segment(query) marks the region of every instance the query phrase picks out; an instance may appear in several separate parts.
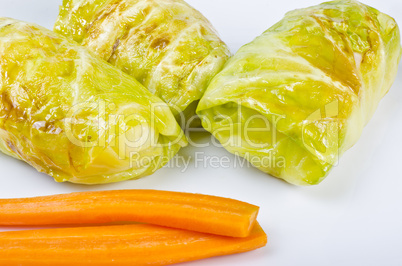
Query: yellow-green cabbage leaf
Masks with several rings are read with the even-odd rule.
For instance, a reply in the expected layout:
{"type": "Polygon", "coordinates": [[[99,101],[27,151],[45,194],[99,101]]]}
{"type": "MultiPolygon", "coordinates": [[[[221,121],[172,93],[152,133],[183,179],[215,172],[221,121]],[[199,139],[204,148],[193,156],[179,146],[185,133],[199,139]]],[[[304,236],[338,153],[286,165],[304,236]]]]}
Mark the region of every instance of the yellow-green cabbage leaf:
{"type": "Polygon", "coordinates": [[[396,22],[389,16],[356,1],[345,0],[324,3],[320,5],[289,12],[284,18],[250,43],[242,47],[227,63],[224,68],[211,82],[196,111],[202,118],[203,126],[213,134],[227,150],[244,157],[257,167],[263,171],[297,185],[308,185],[317,184],[325,178],[332,167],[337,163],[339,156],[356,143],[364,127],[372,116],[378,104],[390,88],[395,78],[401,54],[400,35],[396,22]]]}
{"type": "Polygon", "coordinates": [[[195,107],[205,91],[210,81],[222,68],[230,53],[227,47],[220,39],[209,21],[199,12],[181,0],[64,0],[54,30],[73,39],[123,71],[134,77],[148,89],[167,103],[177,117],[183,113],[189,116],[195,112],[195,107]]]}
{"type": "Polygon", "coordinates": [[[168,106],[134,79],[91,53],[85,48],[71,40],[39,26],[7,18],[0,18],[0,150],[5,153],[28,163],[40,171],[50,175],[57,181],[68,181],[78,183],[91,184],[115,182],[149,175],[165,164],[186,142],[182,132],[168,106]]]}

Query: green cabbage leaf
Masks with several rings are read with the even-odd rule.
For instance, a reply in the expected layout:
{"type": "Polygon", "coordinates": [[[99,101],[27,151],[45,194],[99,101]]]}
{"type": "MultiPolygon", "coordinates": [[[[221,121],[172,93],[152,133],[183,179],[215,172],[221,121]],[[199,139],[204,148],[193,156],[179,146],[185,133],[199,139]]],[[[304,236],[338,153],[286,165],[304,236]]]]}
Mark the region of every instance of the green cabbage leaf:
{"type": "Polygon", "coordinates": [[[389,16],[356,1],[345,0],[324,3],[320,5],[289,12],[284,18],[250,43],[242,47],[227,63],[224,68],[211,82],[197,109],[198,115],[202,118],[203,126],[215,136],[227,150],[247,159],[254,165],[263,171],[297,185],[311,185],[320,183],[327,175],[332,167],[337,164],[339,156],[356,143],[364,127],[375,111],[380,101],[389,90],[395,78],[401,55],[400,34],[396,22],[389,16]]]}
{"type": "Polygon", "coordinates": [[[7,18],[0,18],[0,150],[5,153],[28,163],[39,171],[50,175],[57,181],[68,181],[76,183],[93,184],[115,182],[149,175],[164,165],[187,142],[169,107],[134,79],[91,53],[85,48],[71,40],[39,26],[7,18]]]}
{"type": "Polygon", "coordinates": [[[86,47],[108,62],[137,79],[141,83],[148,89],[167,103],[178,118],[182,114],[189,117],[195,113],[195,107],[205,91],[211,79],[220,71],[230,55],[229,49],[220,39],[209,21],[199,12],[181,0],[64,0],[56,23],[54,27],[55,31],[73,39],[86,47]]]}

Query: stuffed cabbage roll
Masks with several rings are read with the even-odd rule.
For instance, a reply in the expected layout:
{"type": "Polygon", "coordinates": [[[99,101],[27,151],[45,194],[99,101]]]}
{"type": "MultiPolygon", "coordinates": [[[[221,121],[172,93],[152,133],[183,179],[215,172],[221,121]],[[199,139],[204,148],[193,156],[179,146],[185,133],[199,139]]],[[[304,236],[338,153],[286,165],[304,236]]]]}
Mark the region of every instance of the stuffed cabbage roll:
{"type": "Polygon", "coordinates": [[[338,161],[338,157],[357,141],[365,124],[369,121],[382,97],[388,92],[395,78],[401,54],[400,38],[398,26],[391,17],[359,2],[346,0],[329,2],[316,6],[290,12],[279,22],[250,43],[242,47],[228,62],[220,73],[213,79],[199,105],[197,111],[201,117],[204,127],[218,139],[226,149],[247,159],[254,165],[263,171],[297,185],[308,185],[319,184],[338,161]]]}
{"type": "Polygon", "coordinates": [[[173,113],[177,116],[183,112],[189,116],[195,112],[195,107],[205,91],[211,79],[220,71],[230,54],[226,45],[220,40],[212,26],[205,17],[182,0],[64,0],[54,30],[71,38],[90,49],[102,58],[135,78],[148,89],[171,106],[173,113]]]}
{"type": "Polygon", "coordinates": [[[134,79],[91,53],[71,40],[39,26],[5,18],[0,18],[0,150],[5,153],[28,163],[39,171],[49,174],[57,181],[66,181],[89,184],[114,182],[148,175],[164,165],[186,143],[181,130],[168,106],[134,79]]]}

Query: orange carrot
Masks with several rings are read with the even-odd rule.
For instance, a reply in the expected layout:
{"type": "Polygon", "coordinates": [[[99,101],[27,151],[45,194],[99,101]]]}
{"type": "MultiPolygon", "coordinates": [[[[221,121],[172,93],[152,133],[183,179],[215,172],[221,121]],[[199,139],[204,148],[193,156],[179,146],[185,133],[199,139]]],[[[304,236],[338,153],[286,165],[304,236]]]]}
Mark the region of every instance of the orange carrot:
{"type": "Polygon", "coordinates": [[[134,265],[138,266],[145,265],[166,265],[212,257],[250,251],[265,246],[267,242],[267,236],[257,222],[248,237],[242,238],[228,237],[144,224],[69,228],[0,232],[0,265],[12,266],[17,265],[65,266],[78,265],[94,265],[98,266],[107,265],[134,265]]]}
{"type": "Polygon", "coordinates": [[[51,196],[19,199],[0,199],[0,225],[50,225],[73,224],[91,224],[117,222],[141,222],[207,233],[236,237],[244,237],[248,236],[256,220],[259,207],[243,202],[231,199],[206,195],[152,190],[117,190],[114,191],[85,192],[51,196]]]}

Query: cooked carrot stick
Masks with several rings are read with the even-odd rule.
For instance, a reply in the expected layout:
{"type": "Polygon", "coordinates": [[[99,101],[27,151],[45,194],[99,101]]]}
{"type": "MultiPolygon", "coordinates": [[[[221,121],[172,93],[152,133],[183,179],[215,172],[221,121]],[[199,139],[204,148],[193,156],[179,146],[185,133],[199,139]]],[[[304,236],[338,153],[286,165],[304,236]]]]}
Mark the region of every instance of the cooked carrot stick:
{"type": "Polygon", "coordinates": [[[247,237],[255,222],[260,207],[243,202],[231,199],[206,195],[152,190],[117,190],[113,191],[85,192],[41,197],[14,199],[0,199],[0,225],[50,225],[73,224],[91,224],[117,222],[141,222],[207,233],[236,237],[247,237]]]}
{"type": "Polygon", "coordinates": [[[248,237],[242,238],[228,237],[144,224],[69,228],[0,232],[0,265],[12,266],[17,265],[65,266],[78,265],[94,265],[98,266],[107,265],[134,265],[138,266],[145,265],[166,265],[212,257],[250,251],[265,246],[267,242],[267,236],[257,222],[248,237]]]}

